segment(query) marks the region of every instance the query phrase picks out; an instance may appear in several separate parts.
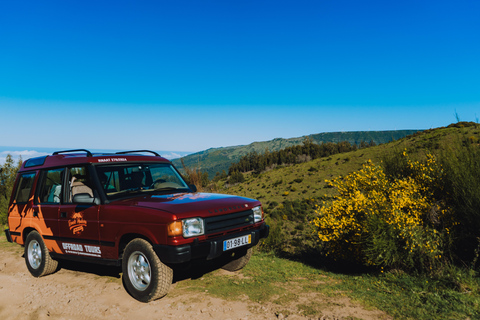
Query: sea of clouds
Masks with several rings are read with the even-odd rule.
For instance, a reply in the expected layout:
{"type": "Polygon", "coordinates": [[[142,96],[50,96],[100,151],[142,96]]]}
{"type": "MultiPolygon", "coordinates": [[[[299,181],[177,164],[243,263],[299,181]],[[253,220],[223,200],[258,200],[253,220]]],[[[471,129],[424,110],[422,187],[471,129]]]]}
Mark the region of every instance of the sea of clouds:
{"type": "MultiPolygon", "coordinates": [[[[51,155],[53,152],[61,150],[68,150],[68,148],[36,148],[14,147],[4,147],[0,146],[0,165],[3,165],[5,163],[7,155],[10,155],[13,159],[16,164],[20,159],[25,160],[36,157],[48,155],[51,155]]],[[[191,153],[192,152],[170,151],[160,151],[154,150],[162,156],[170,160],[182,157],[191,153]]],[[[112,153],[123,150],[100,150],[92,149],[91,152],[94,153],[112,153]]]]}

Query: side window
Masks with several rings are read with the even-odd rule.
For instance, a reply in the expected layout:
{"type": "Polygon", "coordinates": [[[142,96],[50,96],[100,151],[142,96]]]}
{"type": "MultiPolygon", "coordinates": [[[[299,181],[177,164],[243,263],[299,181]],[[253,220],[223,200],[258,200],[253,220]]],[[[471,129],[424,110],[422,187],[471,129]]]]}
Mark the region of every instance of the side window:
{"type": "Polygon", "coordinates": [[[24,203],[28,202],[35,176],[35,173],[27,173],[21,175],[18,182],[17,189],[15,194],[15,198],[14,198],[17,203],[24,203]]]}
{"type": "Polygon", "coordinates": [[[40,203],[60,203],[62,196],[62,186],[64,174],[65,169],[56,169],[45,171],[41,182],[39,194],[38,198],[40,203]]]}

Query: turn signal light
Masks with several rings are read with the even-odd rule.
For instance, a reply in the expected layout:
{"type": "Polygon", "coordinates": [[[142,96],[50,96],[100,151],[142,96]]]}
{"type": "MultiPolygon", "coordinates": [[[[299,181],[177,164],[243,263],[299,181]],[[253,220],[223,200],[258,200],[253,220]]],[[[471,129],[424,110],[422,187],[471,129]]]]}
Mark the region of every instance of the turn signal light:
{"type": "Polygon", "coordinates": [[[168,236],[178,236],[182,235],[183,230],[182,229],[182,222],[180,221],[175,221],[171,223],[168,226],[167,230],[168,236]]]}

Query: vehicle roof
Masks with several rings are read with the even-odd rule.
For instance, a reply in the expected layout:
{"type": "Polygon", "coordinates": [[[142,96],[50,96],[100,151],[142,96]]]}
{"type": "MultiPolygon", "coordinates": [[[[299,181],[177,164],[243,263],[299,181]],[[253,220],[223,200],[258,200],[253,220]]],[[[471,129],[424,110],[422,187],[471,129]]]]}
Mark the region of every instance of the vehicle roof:
{"type": "Polygon", "coordinates": [[[23,162],[20,171],[26,171],[47,168],[90,163],[94,164],[99,163],[113,163],[136,162],[155,162],[170,163],[170,161],[162,157],[157,153],[149,150],[138,150],[113,153],[92,153],[85,149],[76,149],[74,150],[55,151],[52,155],[31,158],[23,162]]]}

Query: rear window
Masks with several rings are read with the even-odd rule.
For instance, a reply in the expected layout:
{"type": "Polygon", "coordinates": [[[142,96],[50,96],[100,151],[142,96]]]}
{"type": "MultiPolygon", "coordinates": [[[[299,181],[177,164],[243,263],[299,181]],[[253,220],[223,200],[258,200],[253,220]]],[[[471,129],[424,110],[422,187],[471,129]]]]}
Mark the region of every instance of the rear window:
{"type": "Polygon", "coordinates": [[[20,175],[14,200],[18,203],[24,203],[28,202],[30,194],[32,189],[35,176],[35,172],[31,173],[25,173],[20,175]]]}

